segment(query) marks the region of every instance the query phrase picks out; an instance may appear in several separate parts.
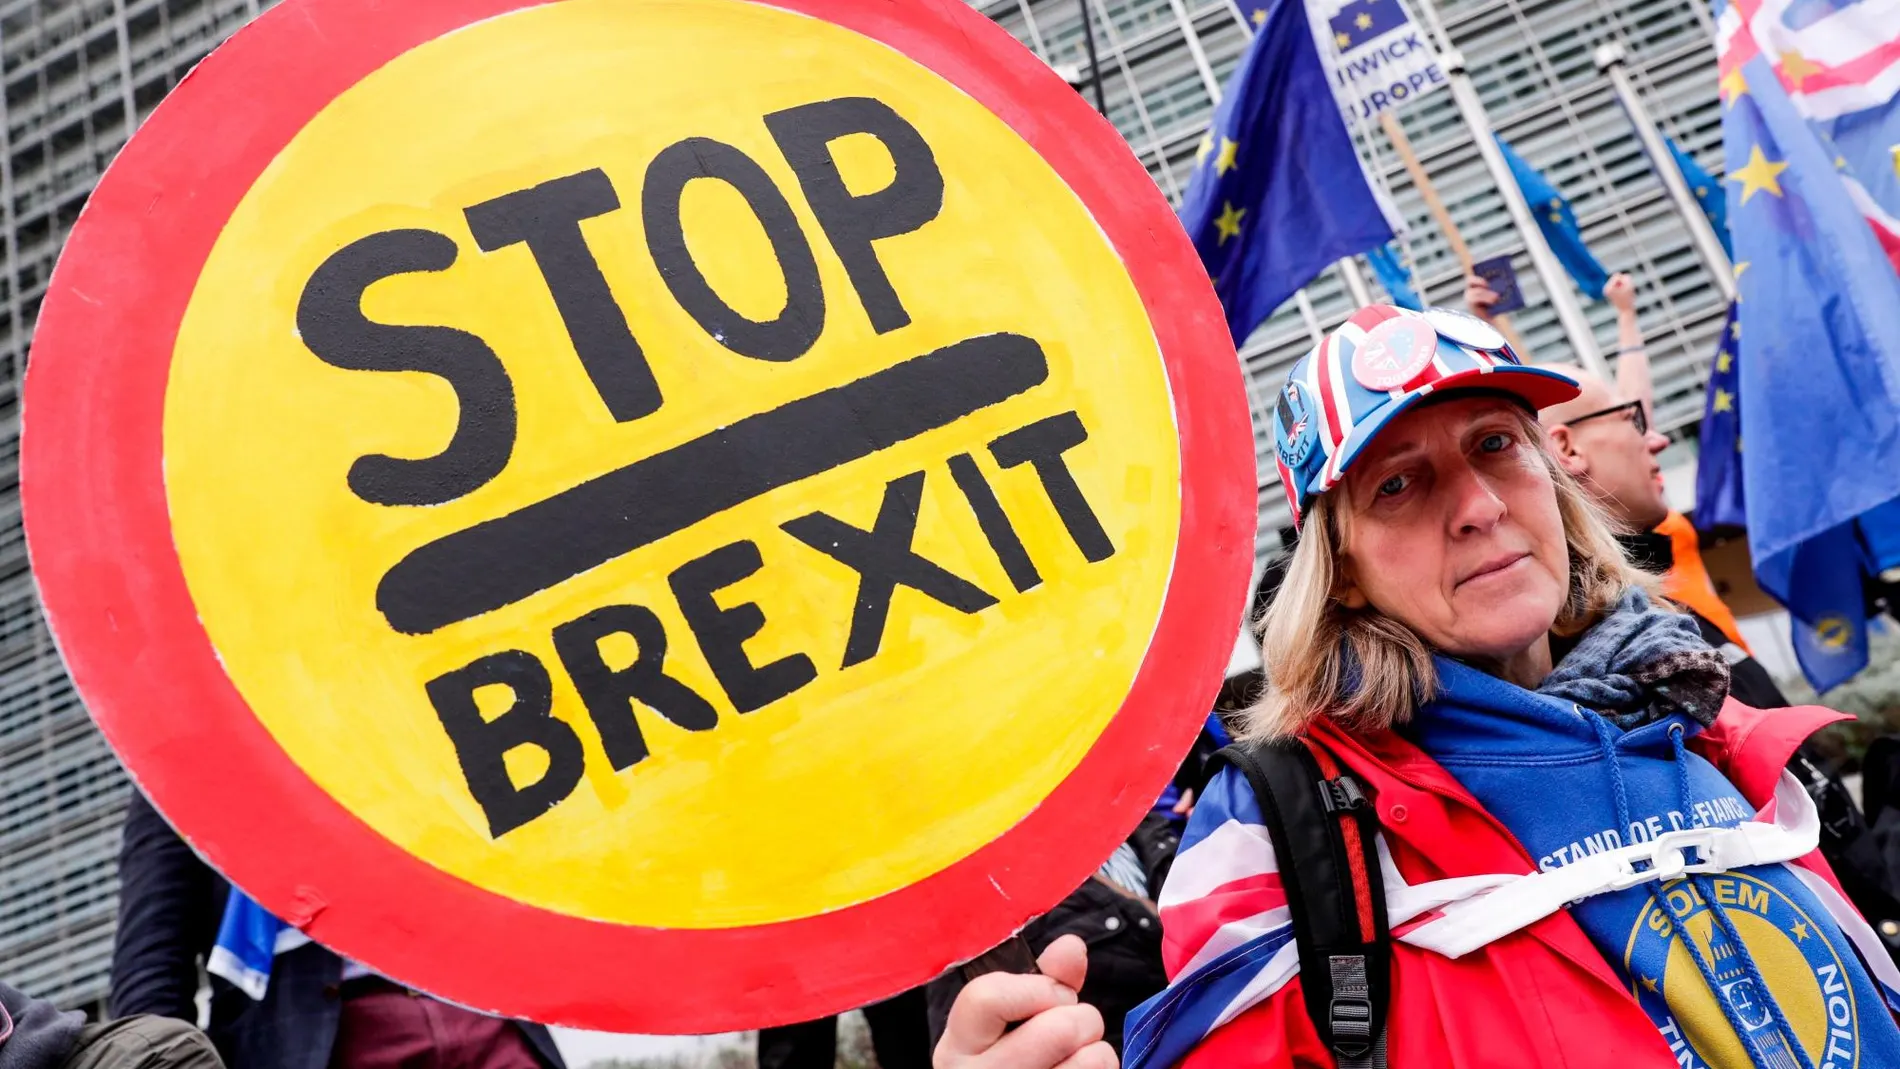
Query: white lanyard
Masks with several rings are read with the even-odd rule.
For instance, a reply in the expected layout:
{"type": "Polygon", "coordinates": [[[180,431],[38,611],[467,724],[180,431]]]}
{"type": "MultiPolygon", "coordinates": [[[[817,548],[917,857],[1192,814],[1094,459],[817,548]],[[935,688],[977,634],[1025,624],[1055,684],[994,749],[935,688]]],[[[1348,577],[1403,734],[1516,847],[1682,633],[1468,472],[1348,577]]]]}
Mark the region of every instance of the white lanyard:
{"type": "Polygon", "coordinates": [[[1501,874],[1448,879],[1415,886],[1407,885],[1380,844],[1390,924],[1398,940],[1456,958],[1526,927],[1577,901],[1655,881],[1666,881],[1687,875],[1719,873],[1794,860],[1817,849],[1820,821],[1812,800],[1793,775],[1784,771],[1775,791],[1773,823],[1757,819],[1727,828],[1695,828],[1665,833],[1654,839],[1584,857],[1562,867],[1526,874],[1501,874]],[[1400,929],[1417,918],[1427,918],[1410,928],[1400,929]]]}

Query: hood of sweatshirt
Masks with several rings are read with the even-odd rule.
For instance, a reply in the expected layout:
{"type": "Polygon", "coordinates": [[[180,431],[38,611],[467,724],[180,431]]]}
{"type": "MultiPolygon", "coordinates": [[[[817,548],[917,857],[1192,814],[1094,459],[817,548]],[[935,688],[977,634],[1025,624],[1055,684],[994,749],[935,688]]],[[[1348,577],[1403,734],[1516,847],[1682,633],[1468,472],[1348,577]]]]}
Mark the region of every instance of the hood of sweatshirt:
{"type": "MultiPolygon", "coordinates": [[[[1900,994],[1880,990],[1841,931],[1815,878],[1795,866],[1780,864],[1640,885],[1573,904],[1570,911],[1654,1021],[1686,1069],[1846,1069],[1851,1066],[1900,1066],[1900,1032],[1887,1008],[1900,994]]],[[[1589,708],[1513,685],[1460,662],[1439,658],[1439,696],[1422,706],[1407,732],[1516,836],[1543,870],[1684,828],[1732,826],[1756,818],[1756,811],[1718,769],[1683,746],[1703,725],[1677,713],[1625,732],[1589,708]]]]}

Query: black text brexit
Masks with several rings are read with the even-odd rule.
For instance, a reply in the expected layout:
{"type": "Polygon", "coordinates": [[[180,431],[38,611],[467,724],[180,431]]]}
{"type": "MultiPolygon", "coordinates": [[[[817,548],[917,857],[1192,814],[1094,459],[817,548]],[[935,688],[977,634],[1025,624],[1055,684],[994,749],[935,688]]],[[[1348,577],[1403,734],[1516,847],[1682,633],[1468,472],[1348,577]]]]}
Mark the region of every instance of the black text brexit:
{"type": "MultiPolygon", "coordinates": [[[[780,487],[820,474],[1029,391],[1049,377],[1043,349],[1023,334],[997,333],[966,339],[752,416],[417,548],[390,567],[377,586],[377,607],[396,632],[421,635],[508,605],[780,487]]],[[[647,249],[674,299],[714,341],[740,357],[783,363],[803,357],[821,334],[828,306],[812,246],[784,193],[745,151],[710,138],[692,136],[668,146],[648,164],[639,190],[647,249]],[[771,321],[751,320],[730,307],[708,283],[685,242],[680,210],[683,191],[696,178],[723,182],[737,192],[764,228],[785,283],[786,307],[771,321]]],[[[459,401],[457,427],[443,451],[427,458],[361,456],[348,471],[349,489],[364,501],[393,508],[435,505],[464,496],[494,479],[509,463],[517,431],[514,386],[494,349],[472,333],[451,326],[389,325],[365,317],[362,296],[374,282],[397,275],[448,270],[459,256],[456,240],[435,230],[405,229],[371,233],[329,256],[308,279],[296,313],[301,338],[322,361],[350,370],[429,373],[447,381],[459,401]]],[[[838,98],[775,112],[763,120],[876,333],[896,332],[912,321],[876,254],[874,242],[915,231],[939,215],[945,186],[933,152],[919,132],[887,105],[868,98],[838,98]],[[876,137],[895,163],[891,182],[873,193],[850,193],[832,156],[831,143],[854,133],[876,137]]],[[[651,414],[665,403],[659,383],[579,225],[622,209],[619,192],[605,171],[592,168],[465,208],[469,232],[484,254],[524,245],[607,414],[622,423],[651,414]]],[[[567,798],[583,776],[583,748],[575,729],[553,716],[550,666],[526,650],[489,652],[424,684],[494,837],[520,826],[567,798]],[[504,758],[519,746],[542,750],[548,766],[533,782],[515,783],[504,758]],[[496,685],[513,695],[504,712],[485,717],[474,695],[496,685]]],[[[719,716],[712,700],[663,671],[669,638],[657,614],[642,605],[613,603],[551,628],[558,666],[574,682],[614,770],[632,767],[650,753],[634,711],[643,708],[686,730],[712,730],[719,716]],[[609,668],[599,646],[614,634],[631,637],[639,652],[631,666],[609,668]]],[[[966,614],[997,605],[997,596],[912,550],[926,471],[891,480],[869,530],[816,511],[779,525],[792,539],[857,571],[858,585],[840,672],[877,655],[894,590],[905,586],[966,614]]],[[[726,699],[738,714],[759,709],[813,682],[819,667],[805,652],[755,665],[743,645],[765,625],[764,607],[752,602],[721,606],[714,595],[765,566],[757,542],[746,538],[720,547],[670,572],[667,586],[726,699]]],[[[1102,561],[1116,551],[1063,457],[1089,437],[1079,415],[1071,411],[1037,420],[985,443],[997,466],[1031,471],[1083,558],[1102,561]]],[[[973,454],[962,451],[944,464],[1018,594],[1042,579],[973,454]]]]}

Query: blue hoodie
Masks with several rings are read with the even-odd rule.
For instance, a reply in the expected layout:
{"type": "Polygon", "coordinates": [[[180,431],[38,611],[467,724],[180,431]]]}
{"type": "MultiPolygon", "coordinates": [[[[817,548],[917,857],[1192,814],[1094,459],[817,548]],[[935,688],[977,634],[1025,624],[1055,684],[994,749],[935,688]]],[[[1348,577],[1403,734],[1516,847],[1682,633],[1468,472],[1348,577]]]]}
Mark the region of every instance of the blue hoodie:
{"type": "MultiPolygon", "coordinates": [[[[1880,990],[1824,902],[1786,865],[1772,865],[1609,892],[1571,906],[1571,914],[1626,981],[1686,1069],[1832,1069],[1900,1067],[1900,1033],[1880,990]]],[[[1680,745],[1702,726],[1680,714],[1625,732],[1590,710],[1515,686],[1463,664],[1439,657],[1439,697],[1421,707],[1408,733],[1511,831],[1543,869],[1681,828],[1738,825],[1756,812],[1719,770],[1680,745]]]]}

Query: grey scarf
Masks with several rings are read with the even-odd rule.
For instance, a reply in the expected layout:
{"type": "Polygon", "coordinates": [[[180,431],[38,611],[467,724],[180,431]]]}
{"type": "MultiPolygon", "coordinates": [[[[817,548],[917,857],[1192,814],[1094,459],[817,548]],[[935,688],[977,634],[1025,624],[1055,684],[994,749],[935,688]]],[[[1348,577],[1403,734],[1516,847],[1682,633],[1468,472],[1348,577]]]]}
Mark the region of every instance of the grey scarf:
{"type": "Polygon", "coordinates": [[[1705,643],[1691,617],[1656,606],[1642,590],[1628,589],[1611,612],[1584,634],[1537,690],[1592,709],[1626,730],[1681,712],[1705,725],[1713,722],[1729,690],[1729,669],[1721,655],[1705,643]]]}

